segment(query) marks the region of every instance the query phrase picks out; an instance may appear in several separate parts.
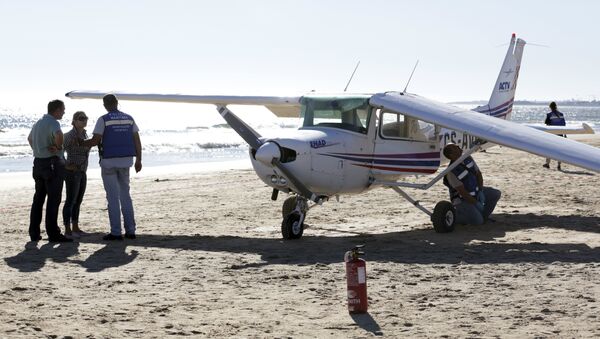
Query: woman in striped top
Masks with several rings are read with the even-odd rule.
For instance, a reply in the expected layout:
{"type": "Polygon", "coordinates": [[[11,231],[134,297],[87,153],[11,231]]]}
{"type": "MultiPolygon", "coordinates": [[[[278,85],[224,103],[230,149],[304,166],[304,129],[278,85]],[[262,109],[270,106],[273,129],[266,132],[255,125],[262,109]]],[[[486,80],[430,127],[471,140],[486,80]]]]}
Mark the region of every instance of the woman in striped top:
{"type": "Polygon", "coordinates": [[[90,147],[80,146],[80,140],[86,140],[87,136],[85,128],[87,125],[88,118],[82,110],[74,113],[72,122],[73,128],[64,135],[64,149],[66,153],[65,167],[66,171],[65,179],[66,193],[66,200],[63,209],[63,217],[65,228],[65,236],[73,238],[78,238],[84,233],[79,227],[79,216],[80,208],[86,188],[87,180],[86,170],[87,170],[90,147]]]}

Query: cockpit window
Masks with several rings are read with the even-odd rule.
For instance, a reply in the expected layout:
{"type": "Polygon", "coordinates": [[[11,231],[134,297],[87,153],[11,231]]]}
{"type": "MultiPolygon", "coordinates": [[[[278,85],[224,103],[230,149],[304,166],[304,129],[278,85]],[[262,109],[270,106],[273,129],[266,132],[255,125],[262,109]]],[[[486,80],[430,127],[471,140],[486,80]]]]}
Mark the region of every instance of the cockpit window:
{"type": "Polygon", "coordinates": [[[315,126],[339,128],[365,134],[367,133],[369,120],[370,111],[368,108],[368,98],[303,98],[301,116],[303,120],[303,127],[311,127],[315,126]]]}

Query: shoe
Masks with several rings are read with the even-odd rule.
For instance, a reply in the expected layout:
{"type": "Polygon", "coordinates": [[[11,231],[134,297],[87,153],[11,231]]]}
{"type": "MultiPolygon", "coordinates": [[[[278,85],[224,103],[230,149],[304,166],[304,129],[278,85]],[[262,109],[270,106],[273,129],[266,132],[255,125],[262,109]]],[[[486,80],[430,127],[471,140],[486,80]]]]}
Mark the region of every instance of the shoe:
{"type": "Polygon", "coordinates": [[[106,235],[101,239],[109,241],[116,240],[123,240],[123,236],[119,235],[117,236],[110,233],[106,235]]]}
{"type": "Polygon", "coordinates": [[[544,168],[548,168],[549,170],[549,164],[544,164],[543,166],[544,168]]]}
{"type": "Polygon", "coordinates": [[[130,239],[136,239],[136,235],[133,233],[126,233],[125,236],[125,238],[130,239]]]}
{"type": "Polygon", "coordinates": [[[58,243],[73,242],[73,240],[68,238],[61,234],[57,235],[59,236],[53,237],[48,239],[48,241],[54,243],[58,243]]]}

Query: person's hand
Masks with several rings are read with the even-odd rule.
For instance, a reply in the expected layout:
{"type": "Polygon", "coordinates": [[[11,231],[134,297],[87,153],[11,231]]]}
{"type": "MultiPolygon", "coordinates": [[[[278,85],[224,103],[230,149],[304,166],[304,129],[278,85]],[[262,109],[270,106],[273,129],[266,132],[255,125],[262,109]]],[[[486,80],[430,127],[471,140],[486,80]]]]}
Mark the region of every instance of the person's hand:
{"type": "Polygon", "coordinates": [[[136,173],[140,172],[142,168],[142,165],[141,160],[136,160],[134,167],[135,167],[136,173]]]}
{"type": "Polygon", "coordinates": [[[48,150],[52,153],[56,153],[59,149],[54,145],[52,145],[48,147],[48,150]]]}

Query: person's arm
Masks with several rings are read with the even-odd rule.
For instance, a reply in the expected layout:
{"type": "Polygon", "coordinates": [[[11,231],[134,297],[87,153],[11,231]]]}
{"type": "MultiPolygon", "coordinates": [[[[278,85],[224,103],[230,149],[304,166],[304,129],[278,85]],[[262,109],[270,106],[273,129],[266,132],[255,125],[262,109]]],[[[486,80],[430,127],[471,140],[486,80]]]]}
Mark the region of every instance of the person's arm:
{"type": "Polygon", "coordinates": [[[62,131],[59,129],[58,131],[54,132],[54,144],[48,147],[48,149],[51,153],[55,153],[63,148],[63,141],[64,137],[62,131]]]}
{"type": "Polygon", "coordinates": [[[480,189],[483,188],[483,179],[481,171],[477,170],[476,174],[478,185],[478,186],[480,189]]]}
{"type": "Polygon", "coordinates": [[[102,135],[94,133],[92,138],[85,140],[82,142],[81,142],[80,146],[88,147],[92,147],[96,146],[101,142],[102,136],[102,135]]]}
{"type": "Polygon", "coordinates": [[[136,161],[134,166],[135,166],[136,173],[141,171],[142,167],[142,149],[140,137],[138,132],[134,132],[133,134],[135,150],[136,152],[136,161]]]}
{"type": "Polygon", "coordinates": [[[469,194],[469,192],[465,189],[463,185],[462,184],[459,186],[453,188],[456,189],[462,198],[466,201],[471,204],[476,204],[477,202],[477,200],[469,194]]]}
{"type": "Polygon", "coordinates": [[[33,148],[32,139],[32,132],[31,130],[27,138],[28,142],[31,148],[32,146],[33,148]]]}

